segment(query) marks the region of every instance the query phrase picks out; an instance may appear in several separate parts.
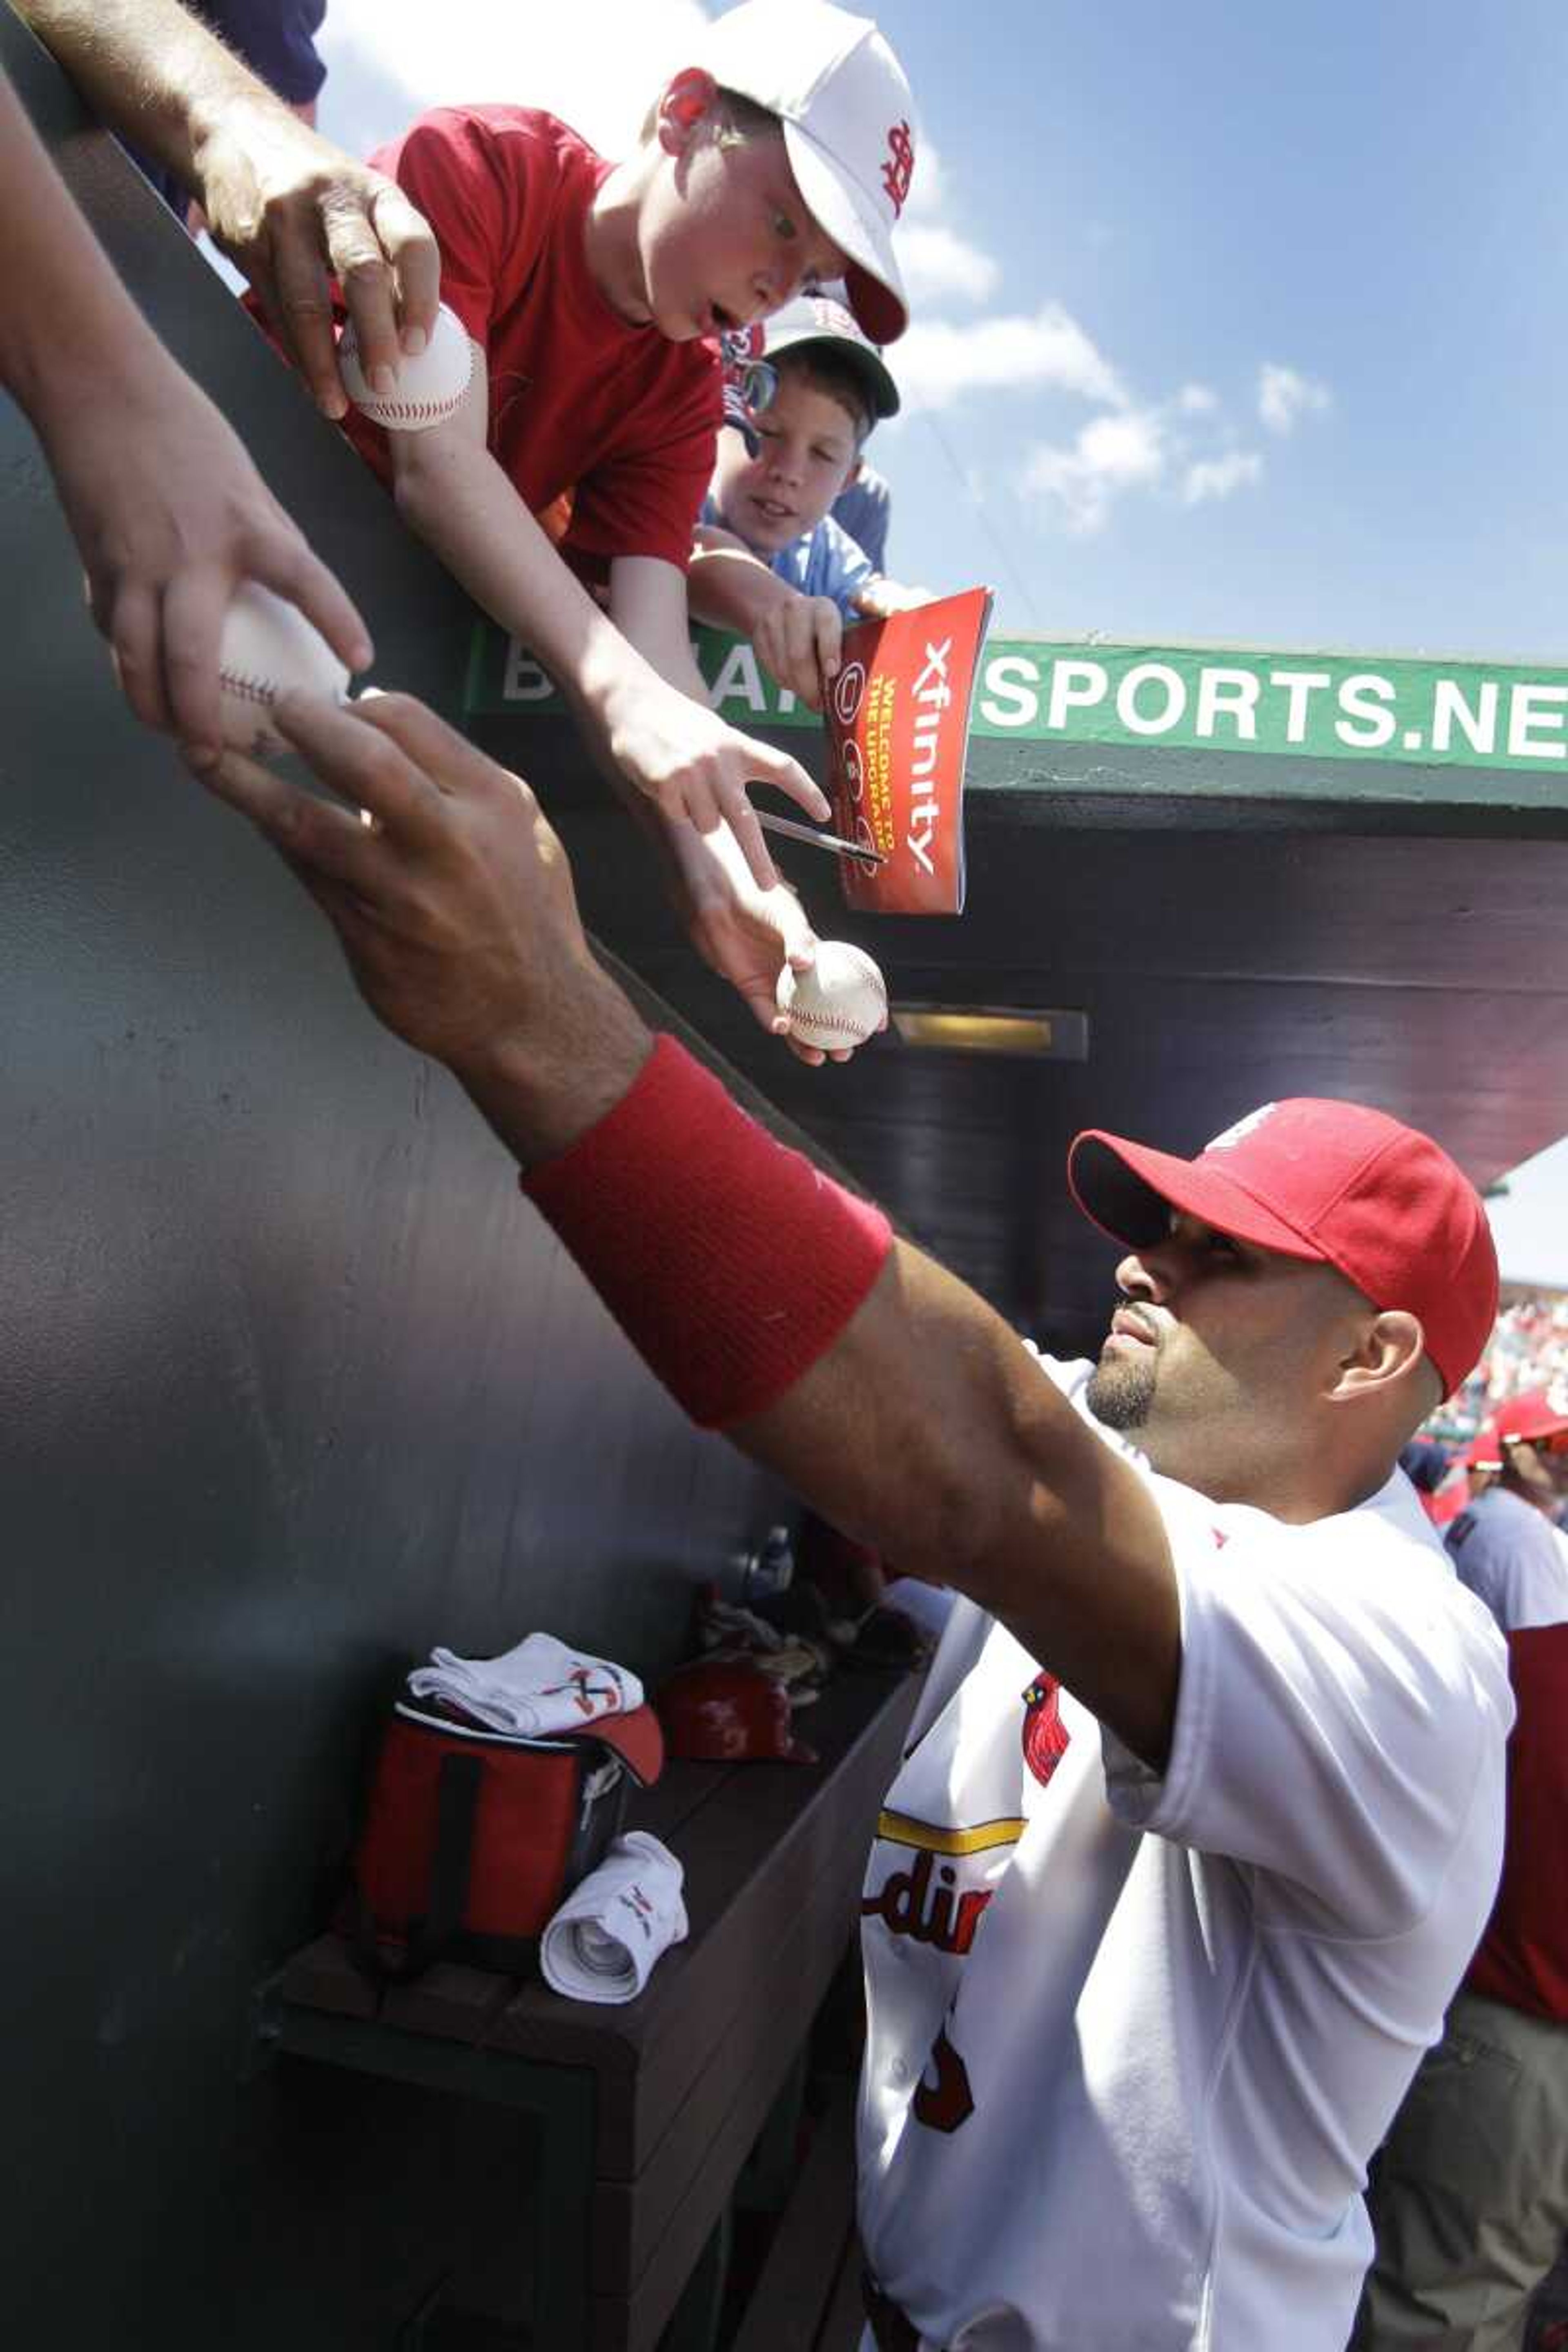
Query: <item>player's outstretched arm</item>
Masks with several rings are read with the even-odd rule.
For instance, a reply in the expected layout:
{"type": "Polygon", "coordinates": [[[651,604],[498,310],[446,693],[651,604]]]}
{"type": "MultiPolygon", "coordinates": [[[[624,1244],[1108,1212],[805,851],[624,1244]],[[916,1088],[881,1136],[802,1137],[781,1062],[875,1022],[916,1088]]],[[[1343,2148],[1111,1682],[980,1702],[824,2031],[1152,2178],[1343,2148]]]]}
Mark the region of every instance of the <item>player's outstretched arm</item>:
{"type": "MultiPolygon", "coordinates": [[[[1162,1522],[1144,1484],[1042,1379],[1010,1328],[971,1292],[914,1250],[895,1244],[847,1322],[784,1388],[728,1433],[782,1474],[828,1518],[915,1571],[965,1591],[994,1612],[1136,1752],[1158,1767],[1168,1754],[1181,1659],[1177,1594],[1162,1522]]],[[[231,753],[217,769],[215,788],[273,841],[337,929],[357,983],[376,1015],[411,1045],[446,1063],[524,1168],[593,1146],[650,1076],[650,1034],[584,940],[563,852],[527,789],[412,701],[385,697],[347,711],[296,700],[281,706],[278,723],[342,802],[333,807],[231,753]]],[[[688,1134],[658,1167],[689,1262],[673,1268],[667,1315],[692,1320],[669,1344],[712,1358],[712,1320],[731,1310],[704,1267],[737,1261],[725,1199],[700,1145],[688,1134]]],[[[756,1230],[770,1226],[773,1184],[800,1199],[801,1164],[742,1124],[756,1230]]],[[[658,1218],[646,1161],[639,1166],[641,1215],[658,1218]]],[[[590,1279],[601,1278],[592,1248],[572,1244],[590,1279]]],[[[800,1269],[808,1287],[823,1276],[820,1262],[800,1269]]]]}
{"type": "Polygon", "coordinates": [[[397,503],[405,519],[483,608],[526,643],[567,693],[616,768],[671,822],[686,821],[705,835],[728,824],[760,888],[772,889],[778,878],[746,793],[750,782],[775,785],[818,820],[828,814],[826,801],[805,771],[784,754],[744,738],[667,680],[638,645],[647,606],[673,604],[684,630],[683,583],[674,566],[645,559],[613,566],[612,616],[600,609],[561,558],[487,447],[488,382],[483,355],[475,345],[473,374],[459,409],[426,431],[390,436],[397,503]],[[658,573],[668,583],[656,588],[647,576],[658,573]]]}
{"type": "Polygon", "coordinates": [[[90,611],[110,643],[122,691],[140,719],[179,734],[193,758],[215,757],[221,739],[217,673],[219,635],[229,598],[242,579],[255,579],[299,606],[351,668],[366,665],[372,653],[362,617],[269,492],[224,417],[170,358],[124,290],[58,177],[11,86],[0,79],[0,215],[7,225],[0,282],[0,381],[14,394],[37,430],[85,567],[90,611]]]}
{"type": "Polygon", "coordinates": [[[347,155],[312,131],[175,0],[15,0],[15,5],[72,76],[102,119],[189,185],[200,202],[215,240],[247,278],[327,416],[341,417],[348,406],[335,357],[328,274],[341,280],[371,382],[388,389],[402,352],[422,352],[434,326],[439,289],[439,253],[426,223],[393,182],[347,155]]]}

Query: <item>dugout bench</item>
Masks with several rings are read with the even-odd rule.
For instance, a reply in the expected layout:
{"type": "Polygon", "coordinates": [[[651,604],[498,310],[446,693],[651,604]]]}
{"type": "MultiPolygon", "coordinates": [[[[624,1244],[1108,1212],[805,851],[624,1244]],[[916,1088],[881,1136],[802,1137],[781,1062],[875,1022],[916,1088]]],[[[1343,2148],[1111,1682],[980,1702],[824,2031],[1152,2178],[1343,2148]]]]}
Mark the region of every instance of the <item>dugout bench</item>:
{"type": "Polygon", "coordinates": [[[651,1829],[684,1863],[689,1937],[662,1958],[640,1998],[611,2008],[563,2000],[542,1984],[443,1963],[409,1986],[374,1986],[359,1972],[336,1936],[307,1945],[261,1990],[257,2031],[268,2053],[322,2062],[526,2113],[540,2119],[539,2158],[519,2213],[533,2237],[532,2307],[526,2330],[435,2304],[404,2331],[401,2351],[654,2352],[668,2326],[667,2352],[692,2352],[711,2342],[723,2278],[731,2199],[752,2153],[790,2192],[758,2288],[735,2340],[738,2352],[847,2352],[857,2341],[849,2103],[842,2090],[821,2119],[798,2182],[791,2180],[804,2042],[856,1927],[859,1887],[880,1801],[894,1775],[918,1685],[914,1678],[844,1675],[798,1722],[819,1763],[670,1764],[654,1789],[631,1791],[626,1826],[651,1829]]]}

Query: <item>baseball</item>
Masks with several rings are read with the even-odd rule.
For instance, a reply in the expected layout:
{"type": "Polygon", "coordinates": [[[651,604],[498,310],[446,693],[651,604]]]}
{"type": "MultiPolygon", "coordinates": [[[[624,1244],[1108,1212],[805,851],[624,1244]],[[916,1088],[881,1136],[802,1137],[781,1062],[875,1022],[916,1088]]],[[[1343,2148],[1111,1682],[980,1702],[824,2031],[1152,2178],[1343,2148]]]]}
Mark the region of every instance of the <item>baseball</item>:
{"type": "Polygon", "coordinates": [[[219,661],[222,724],[226,743],[245,751],[272,752],[287,748],[268,724],[272,704],[286,691],[300,690],[341,701],[348,695],[349,673],[309,621],[293,606],[255,582],[245,582],[234,594],[221,634],[219,661]]]}
{"type": "Polygon", "coordinates": [[[472,350],[468,333],[452,311],[444,303],[438,310],[434,331],[425,352],[416,357],[403,356],[399,361],[397,383],[384,396],[373,390],[360,365],[356,333],[352,321],[344,329],[338,345],[338,360],[345,388],[360,412],[389,431],[416,432],[426,430],[453,414],[465,396],[472,373],[472,350]]]}
{"type": "Polygon", "coordinates": [[[879,1031],[887,1016],[888,998],[884,980],[875,961],[858,947],[846,941],[820,940],[812,968],[799,974],[786,965],[778,983],[777,1003],[788,1018],[791,1038],[826,1052],[858,1046],[879,1031]]]}

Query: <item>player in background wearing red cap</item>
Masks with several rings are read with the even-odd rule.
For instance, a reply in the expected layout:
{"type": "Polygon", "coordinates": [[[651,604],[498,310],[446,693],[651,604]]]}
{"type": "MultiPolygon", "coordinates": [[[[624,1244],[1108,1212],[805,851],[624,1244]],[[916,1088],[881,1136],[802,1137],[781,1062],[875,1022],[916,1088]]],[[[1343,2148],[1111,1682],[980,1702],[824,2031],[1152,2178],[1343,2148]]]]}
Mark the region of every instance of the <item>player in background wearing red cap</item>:
{"type": "Polygon", "coordinates": [[[1357,2352],[1499,2352],[1522,2343],[1530,2300],[1568,2236],[1568,1555],[1552,1517],[1568,1493],[1568,1412],[1538,1390],[1500,1405],[1489,1428],[1501,1470],[1454,1522],[1446,1538],[1460,1580],[1489,1607],[1506,1638],[1518,1715],[1509,1750],[1507,1829],[1502,1878],[1493,1913],[1438,2042],[1424,2060],[1375,2169],[1370,2199],[1377,2247],[1353,2343],[1357,2352]]]}
{"type": "Polygon", "coordinates": [[[879,1827],[861,1902],[870,2026],[860,2117],[860,2214],[876,2347],[1342,2352],[1370,2250],[1363,2175],[1475,1946],[1497,1885],[1510,1695],[1497,1627],[1457,1578],[1395,1464],[1400,1446],[1478,1358],[1496,1313],[1496,1258],[1477,1194],[1437,1146],[1380,1113],[1341,1102],[1280,1102],[1250,1115],[1190,1162],[1100,1134],[1079,1139],[1069,1174],[1081,1204],[1124,1244],[1119,1307],[1097,1365],[1039,1362],[996,1314],[818,1170],[764,1133],[670,1037],[654,1038],[584,940],[563,856],[529,793],[416,704],[394,696],[343,710],[285,702],[278,721],[337,800],[230,756],[215,787],[275,841],[336,929],[371,1008],[413,1045],[445,1061],[524,1170],[523,1185],[677,1399],[785,1476],[833,1525],[960,1593],[879,1827]]]}

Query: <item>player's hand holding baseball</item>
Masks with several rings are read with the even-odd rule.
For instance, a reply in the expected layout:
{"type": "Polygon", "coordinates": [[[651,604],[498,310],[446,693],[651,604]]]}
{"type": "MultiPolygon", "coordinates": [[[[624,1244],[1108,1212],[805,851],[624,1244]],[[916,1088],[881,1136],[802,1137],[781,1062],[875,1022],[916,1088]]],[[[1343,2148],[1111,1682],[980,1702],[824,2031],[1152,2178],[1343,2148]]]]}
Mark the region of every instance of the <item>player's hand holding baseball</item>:
{"type": "Polygon", "coordinates": [[[279,104],[233,101],[194,145],[199,197],[214,240],[249,280],[326,415],[340,418],[348,406],[336,362],[329,278],[337,278],[354,324],[366,377],[375,391],[391,391],[400,356],[423,352],[433,331],[439,295],[440,256],[428,225],[391,179],[347,156],[279,104]]]}
{"type": "Polygon", "coordinates": [[[806,772],[786,754],[744,736],[677,688],[651,677],[640,662],[625,686],[617,682],[603,700],[608,752],[621,772],[651,800],[668,822],[687,821],[704,835],[727,824],[759,888],[771,891],[779,879],[746,792],[752,782],[774,786],[798,803],[807,816],[821,823],[829,815],[829,803],[806,772]]]}
{"type": "Polygon", "coordinates": [[[273,722],[338,799],[330,803],[233,750],[223,754],[210,787],[267,835],[335,928],[358,987],[378,1018],[413,1047],[447,1064],[481,1108],[504,1104],[503,1132],[525,1158],[561,1150],[626,1092],[650,1048],[648,1031],[595,959],[580,924],[567,858],[531,791],[410,698],[377,695],[346,709],[297,696],[277,705],[273,722]]]}

